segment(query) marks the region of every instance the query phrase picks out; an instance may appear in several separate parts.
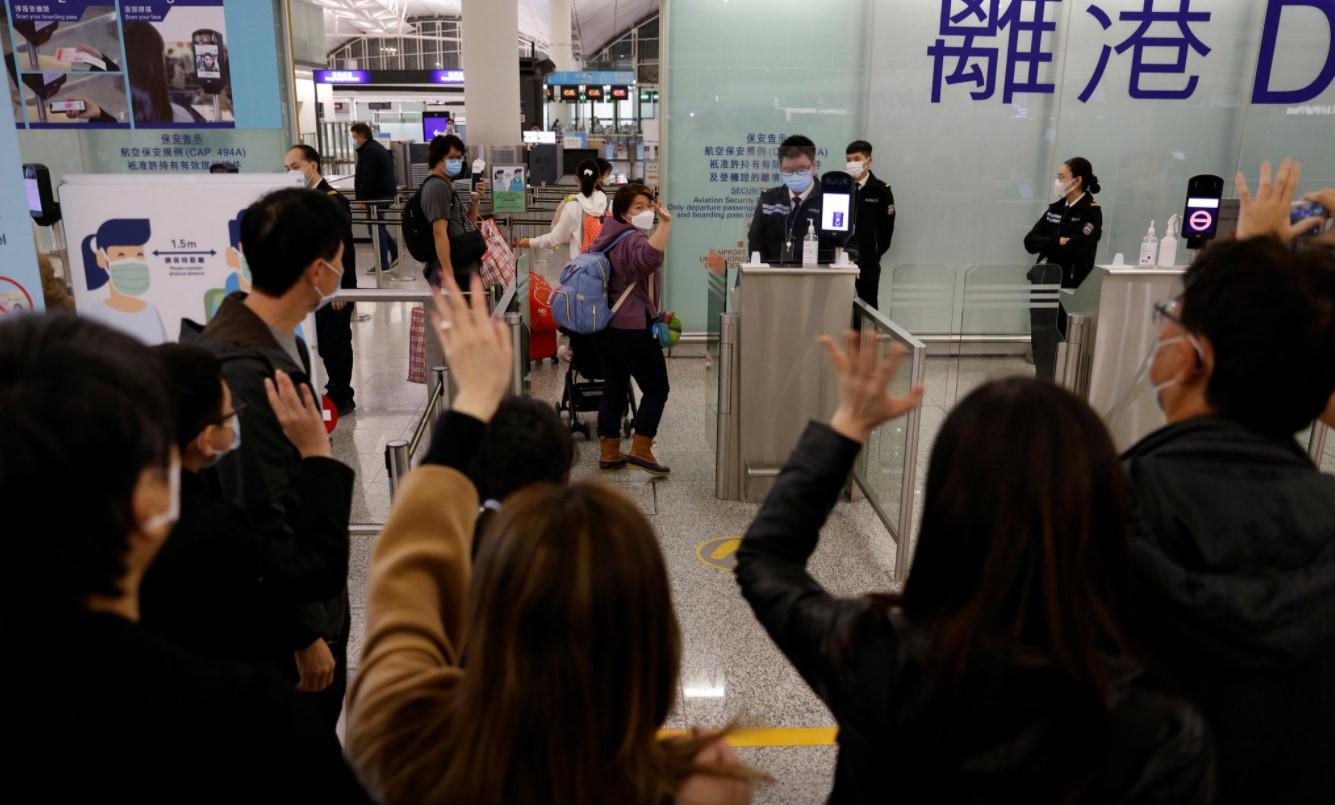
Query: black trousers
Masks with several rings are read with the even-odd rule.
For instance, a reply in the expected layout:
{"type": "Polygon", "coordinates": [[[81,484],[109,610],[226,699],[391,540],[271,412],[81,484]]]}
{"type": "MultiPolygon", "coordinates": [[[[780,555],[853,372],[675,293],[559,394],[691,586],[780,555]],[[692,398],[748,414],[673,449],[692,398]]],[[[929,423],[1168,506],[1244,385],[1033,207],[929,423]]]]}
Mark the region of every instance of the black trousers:
{"type": "Polygon", "coordinates": [[[604,367],[605,389],[599,408],[598,431],[600,437],[617,438],[621,436],[621,422],[625,414],[631,378],[638,385],[642,395],[635,418],[635,434],[651,438],[656,436],[670,389],[663,350],[649,330],[624,330],[610,327],[594,335],[594,342],[604,367]]]}
{"type": "Polygon", "coordinates": [[[859,263],[860,275],[857,279],[855,285],[857,297],[861,299],[870,307],[878,310],[878,296],[881,273],[880,260],[868,261],[866,265],[859,263]]]}
{"type": "MultiPolygon", "coordinates": [[[[1030,310],[1031,328],[1031,339],[1036,379],[1052,381],[1055,377],[1057,346],[1062,337],[1066,322],[1066,315],[1059,302],[1055,308],[1035,306],[1050,302],[1035,303],[1031,298],[1030,310]]],[[[1063,270],[1061,266],[1049,264],[1035,265],[1028,274],[1031,284],[1049,286],[1062,284],[1063,270]]]]}
{"type": "Polygon", "coordinates": [[[334,310],[330,304],[316,312],[318,351],[323,361],[327,376],[326,393],[336,405],[353,402],[354,391],[350,384],[353,366],[353,356],[351,322],[355,305],[349,304],[341,310],[334,310]]]}

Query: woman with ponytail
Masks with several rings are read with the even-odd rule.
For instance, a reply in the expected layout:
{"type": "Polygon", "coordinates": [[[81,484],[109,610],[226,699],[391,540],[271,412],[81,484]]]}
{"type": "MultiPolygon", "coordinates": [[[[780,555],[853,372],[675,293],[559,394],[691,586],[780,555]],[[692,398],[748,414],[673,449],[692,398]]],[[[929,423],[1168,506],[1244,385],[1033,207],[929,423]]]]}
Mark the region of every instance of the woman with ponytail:
{"type": "MultiPolygon", "coordinates": [[[[1025,237],[1024,246],[1027,252],[1038,256],[1038,263],[1030,273],[1031,282],[1041,285],[1057,285],[1067,289],[1079,287],[1093,269],[1097,247],[1102,231],[1103,211],[1094,197],[1101,187],[1089,160],[1076,156],[1060,165],[1053,186],[1053,194],[1057,197],[1025,237]]],[[[1059,307],[1055,310],[1031,308],[1031,333],[1037,379],[1052,380],[1055,375],[1056,346],[1065,328],[1066,312],[1059,307]]]]}
{"type": "Polygon", "coordinates": [[[79,313],[134,336],[149,346],[168,340],[164,324],[154,305],[142,298],[150,288],[151,278],[146,246],[152,234],[149,219],[111,219],[102,223],[97,232],[84,238],[81,247],[87,291],[94,291],[106,285],[111,287],[106,301],[80,306],[79,313]]]}
{"type": "Polygon", "coordinates": [[[515,248],[538,248],[553,249],[566,245],[571,259],[586,251],[600,232],[609,208],[608,200],[601,188],[604,172],[596,160],[583,160],[577,167],[577,175],[580,185],[580,193],[573,194],[561,204],[553,230],[548,234],[520,240],[515,244],[515,248]]]}

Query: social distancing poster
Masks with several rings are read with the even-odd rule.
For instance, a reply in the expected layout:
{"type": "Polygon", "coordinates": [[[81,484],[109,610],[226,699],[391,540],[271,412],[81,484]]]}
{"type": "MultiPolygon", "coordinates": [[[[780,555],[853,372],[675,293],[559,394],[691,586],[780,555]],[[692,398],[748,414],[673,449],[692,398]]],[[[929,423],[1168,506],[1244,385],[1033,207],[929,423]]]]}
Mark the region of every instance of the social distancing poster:
{"type": "Polygon", "coordinates": [[[251,290],[251,275],[240,239],[245,210],[260,197],[278,188],[303,186],[301,179],[282,174],[206,174],[189,176],[68,175],[59,190],[77,309],[82,314],[124,331],[151,345],[178,338],[183,319],[203,324],[210,320],[228,294],[251,290]]]}

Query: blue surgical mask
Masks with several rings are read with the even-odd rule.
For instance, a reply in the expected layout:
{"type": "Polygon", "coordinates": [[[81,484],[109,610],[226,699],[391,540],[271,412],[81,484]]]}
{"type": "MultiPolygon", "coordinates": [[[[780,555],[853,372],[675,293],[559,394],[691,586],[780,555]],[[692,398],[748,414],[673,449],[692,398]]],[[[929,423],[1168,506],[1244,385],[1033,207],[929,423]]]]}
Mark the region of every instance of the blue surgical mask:
{"type": "Polygon", "coordinates": [[[782,174],[783,181],[785,185],[792,193],[799,194],[803,193],[811,186],[813,178],[812,171],[808,170],[796,172],[792,174],[782,174]]]}
{"type": "Polygon", "coordinates": [[[457,176],[462,172],[463,163],[463,159],[447,159],[445,169],[446,174],[452,177],[457,176]]]}

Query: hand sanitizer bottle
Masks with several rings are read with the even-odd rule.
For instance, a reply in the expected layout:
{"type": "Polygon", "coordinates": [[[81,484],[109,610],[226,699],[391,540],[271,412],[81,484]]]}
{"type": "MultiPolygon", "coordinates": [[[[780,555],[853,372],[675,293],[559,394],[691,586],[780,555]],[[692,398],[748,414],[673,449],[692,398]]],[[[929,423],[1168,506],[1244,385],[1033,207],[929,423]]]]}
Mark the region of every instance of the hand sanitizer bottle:
{"type": "Polygon", "coordinates": [[[816,234],[816,227],[813,221],[808,229],[807,235],[803,242],[803,255],[802,264],[805,266],[814,266],[818,264],[819,246],[819,241],[816,234]]]}
{"type": "Polygon", "coordinates": [[[1145,268],[1154,267],[1157,257],[1157,251],[1158,241],[1155,228],[1155,222],[1151,221],[1146,237],[1142,241],[1138,263],[1140,267],[1145,268]]]}
{"type": "Polygon", "coordinates": [[[1177,261],[1178,239],[1176,235],[1180,225],[1180,217],[1175,214],[1169,218],[1165,235],[1159,244],[1157,266],[1170,268],[1175,266],[1177,261]]]}

